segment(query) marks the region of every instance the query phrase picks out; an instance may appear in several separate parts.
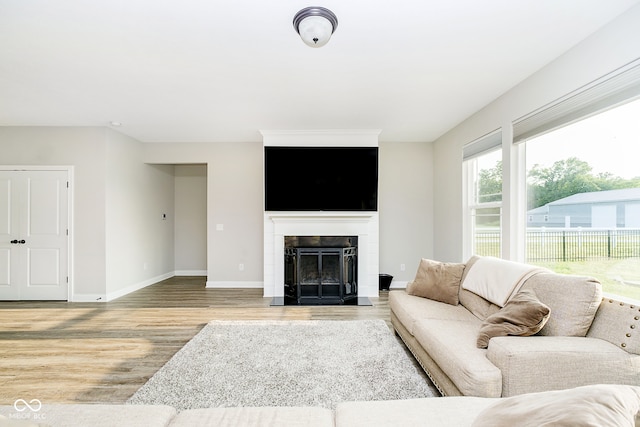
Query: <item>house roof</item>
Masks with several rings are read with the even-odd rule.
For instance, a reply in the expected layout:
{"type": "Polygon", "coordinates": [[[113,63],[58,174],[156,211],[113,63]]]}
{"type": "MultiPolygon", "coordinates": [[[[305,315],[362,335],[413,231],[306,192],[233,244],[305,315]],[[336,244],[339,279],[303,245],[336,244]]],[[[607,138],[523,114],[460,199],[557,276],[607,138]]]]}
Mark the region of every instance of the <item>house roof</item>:
{"type": "Polygon", "coordinates": [[[623,189],[593,192],[588,192],[576,194],[548,203],[547,206],[556,205],[583,204],[604,203],[608,203],[630,201],[640,201],[640,188],[632,188],[628,189],[623,189]]]}
{"type": "Polygon", "coordinates": [[[295,13],[309,5],[307,1],[209,0],[163,1],[149,0],[112,0],[97,2],[77,0],[0,0],[0,126],[110,126],[111,122],[122,122],[118,131],[144,142],[207,142],[262,141],[259,130],[381,129],[380,141],[432,141],[619,16],[640,0],[475,0],[435,1],[327,0],[320,4],[336,13],[339,24],[329,44],[316,50],[303,44],[291,24],[295,13]]]}
{"type": "Polygon", "coordinates": [[[527,212],[528,215],[539,215],[548,214],[548,205],[544,205],[537,208],[532,209],[528,211],[527,212]]]}

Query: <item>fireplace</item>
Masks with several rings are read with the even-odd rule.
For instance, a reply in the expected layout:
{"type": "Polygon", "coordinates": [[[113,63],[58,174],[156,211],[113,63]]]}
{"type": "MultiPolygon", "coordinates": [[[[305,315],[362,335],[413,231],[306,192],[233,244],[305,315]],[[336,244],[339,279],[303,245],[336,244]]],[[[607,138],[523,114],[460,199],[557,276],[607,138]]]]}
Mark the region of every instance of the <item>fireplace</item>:
{"type": "Polygon", "coordinates": [[[285,304],[306,305],[343,304],[356,303],[358,295],[357,254],[357,236],[285,236],[284,264],[285,268],[284,278],[285,304]]]}
{"type": "Polygon", "coordinates": [[[314,236],[352,236],[358,239],[351,244],[357,246],[357,284],[358,300],[366,300],[370,297],[378,297],[379,287],[379,274],[378,255],[379,251],[378,226],[378,212],[265,212],[264,220],[264,296],[273,298],[272,305],[283,305],[285,294],[285,237],[292,236],[315,238],[314,236]]]}

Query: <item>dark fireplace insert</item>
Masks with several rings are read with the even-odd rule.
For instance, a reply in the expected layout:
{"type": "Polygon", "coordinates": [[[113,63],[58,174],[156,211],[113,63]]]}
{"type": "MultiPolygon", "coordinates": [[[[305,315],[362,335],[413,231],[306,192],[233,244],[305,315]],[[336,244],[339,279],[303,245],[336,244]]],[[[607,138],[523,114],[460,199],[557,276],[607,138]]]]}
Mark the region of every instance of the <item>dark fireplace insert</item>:
{"type": "Polygon", "coordinates": [[[285,236],[285,304],[304,305],[357,304],[358,296],[357,263],[357,236],[285,236]]]}

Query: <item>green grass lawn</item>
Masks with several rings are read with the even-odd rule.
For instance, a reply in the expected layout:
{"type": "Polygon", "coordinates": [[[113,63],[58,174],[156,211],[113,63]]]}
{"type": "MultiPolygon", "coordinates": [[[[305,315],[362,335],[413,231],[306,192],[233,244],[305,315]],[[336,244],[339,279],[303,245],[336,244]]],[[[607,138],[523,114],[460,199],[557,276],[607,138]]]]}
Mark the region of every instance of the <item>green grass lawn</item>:
{"type": "Polygon", "coordinates": [[[545,267],[558,273],[589,276],[595,277],[602,283],[604,292],[623,296],[640,301],[640,258],[626,258],[624,259],[594,259],[586,261],[558,262],[536,263],[534,264],[545,267]]]}

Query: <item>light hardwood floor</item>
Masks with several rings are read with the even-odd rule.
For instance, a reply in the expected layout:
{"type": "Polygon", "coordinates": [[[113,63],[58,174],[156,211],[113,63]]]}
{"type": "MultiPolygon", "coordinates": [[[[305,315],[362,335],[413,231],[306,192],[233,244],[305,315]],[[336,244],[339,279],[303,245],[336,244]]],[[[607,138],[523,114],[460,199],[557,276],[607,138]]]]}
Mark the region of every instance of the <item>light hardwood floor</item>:
{"type": "Polygon", "coordinates": [[[384,319],[390,327],[390,317],[387,292],[382,292],[379,298],[371,299],[373,306],[300,306],[270,307],[270,299],[262,298],[262,289],[205,289],[205,277],[174,277],[109,303],[25,302],[0,302],[0,404],[12,404],[18,399],[38,399],[45,403],[95,402],[108,403],[123,403],[161,367],[210,320],[231,319],[251,320],[360,319],[384,319]]]}

